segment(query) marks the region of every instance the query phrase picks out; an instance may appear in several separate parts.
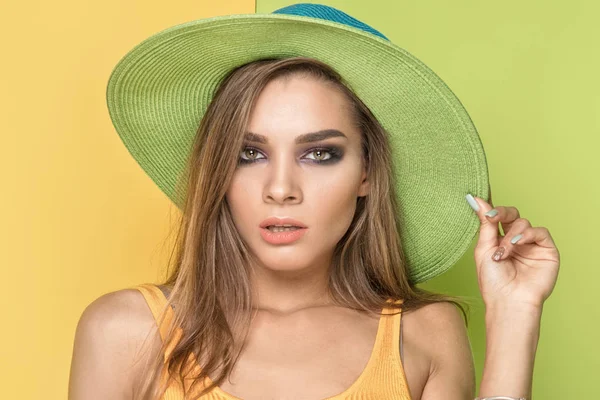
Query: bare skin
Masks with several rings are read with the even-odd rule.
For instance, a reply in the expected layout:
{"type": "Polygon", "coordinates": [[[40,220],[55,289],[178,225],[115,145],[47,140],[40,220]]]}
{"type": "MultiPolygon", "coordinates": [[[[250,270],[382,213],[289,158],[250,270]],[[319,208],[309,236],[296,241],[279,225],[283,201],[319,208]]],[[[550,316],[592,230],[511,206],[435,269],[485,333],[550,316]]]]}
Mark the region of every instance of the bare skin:
{"type": "MultiPolygon", "coordinates": [[[[288,315],[278,316],[268,312],[260,312],[252,327],[247,349],[242,353],[231,380],[235,385],[227,381],[219,387],[226,392],[247,400],[283,397],[274,394],[288,393],[287,399],[322,399],[340,393],[351,385],[362,372],[371,353],[377,328],[377,319],[351,310],[327,306],[307,308],[288,315]],[[257,374],[269,370],[268,380],[256,383],[257,374]],[[292,365],[289,360],[305,360],[292,365]]],[[[125,289],[104,295],[89,305],[83,314],[77,329],[70,380],[69,400],[132,399],[133,384],[140,378],[141,368],[145,360],[159,351],[160,339],[157,335],[144,344],[144,339],[156,323],[141,293],[135,290],[125,289]]],[[[447,304],[433,304],[402,316],[403,365],[412,400],[442,398],[459,400],[474,397],[475,377],[466,329],[461,316],[454,306],[447,304]],[[423,393],[428,381],[438,383],[439,390],[423,398],[423,393]]]]}

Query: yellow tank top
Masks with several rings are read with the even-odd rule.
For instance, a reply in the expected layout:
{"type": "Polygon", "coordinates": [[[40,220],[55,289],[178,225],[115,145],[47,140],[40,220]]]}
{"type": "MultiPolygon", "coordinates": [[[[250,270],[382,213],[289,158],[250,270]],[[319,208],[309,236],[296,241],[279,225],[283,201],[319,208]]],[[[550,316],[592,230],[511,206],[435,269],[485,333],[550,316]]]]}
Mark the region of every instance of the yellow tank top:
{"type": "MultiPolygon", "coordinates": [[[[389,307],[384,307],[380,318],[374,347],[369,360],[364,370],[351,386],[341,393],[322,400],[411,400],[405,375],[400,356],[400,344],[399,340],[401,313],[395,315],[391,314],[398,311],[402,302],[401,300],[395,302],[387,301],[395,304],[395,308],[389,307]]],[[[144,284],[133,287],[142,293],[157,323],[161,314],[167,303],[167,299],[158,286],[150,284],[144,284]]],[[[184,400],[183,387],[180,380],[170,379],[169,385],[162,400],[184,400]]],[[[202,396],[201,400],[243,400],[222,390],[217,386],[209,393],[202,396]]],[[[164,341],[169,327],[174,316],[172,307],[168,307],[162,324],[159,328],[161,337],[164,341]]],[[[167,353],[174,347],[180,336],[179,334],[167,349],[167,353]]],[[[208,376],[203,383],[206,387],[212,382],[208,376]]],[[[169,378],[163,375],[163,382],[169,378]]]]}

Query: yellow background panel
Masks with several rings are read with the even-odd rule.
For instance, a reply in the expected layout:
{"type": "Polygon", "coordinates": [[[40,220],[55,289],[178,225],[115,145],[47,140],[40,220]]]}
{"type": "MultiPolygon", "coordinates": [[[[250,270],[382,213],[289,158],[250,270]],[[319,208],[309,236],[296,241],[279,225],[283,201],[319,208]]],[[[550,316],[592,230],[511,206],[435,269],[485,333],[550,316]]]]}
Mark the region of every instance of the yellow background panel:
{"type": "Polygon", "coordinates": [[[135,45],[150,35],[170,26],[200,18],[236,13],[254,13],[256,3],[248,0],[208,1],[76,1],[72,0],[4,2],[0,16],[0,34],[2,45],[0,111],[2,118],[2,140],[0,163],[2,178],[0,246],[3,286],[1,293],[2,315],[0,335],[0,379],[2,383],[1,399],[66,399],[69,370],[76,324],[84,308],[94,299],[107,292],[160,278],[169,251],[164,243],[168,235],[173,207],[130,156],[111,124],[105,101],[106,86],[112,67],[135,45]]]}

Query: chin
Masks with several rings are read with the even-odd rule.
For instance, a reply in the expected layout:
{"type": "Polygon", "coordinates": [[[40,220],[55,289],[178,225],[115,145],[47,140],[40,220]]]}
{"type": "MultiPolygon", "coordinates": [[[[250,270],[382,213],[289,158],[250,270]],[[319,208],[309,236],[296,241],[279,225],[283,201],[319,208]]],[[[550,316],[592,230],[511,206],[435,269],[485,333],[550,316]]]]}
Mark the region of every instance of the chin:
{"type": "Polygon", "coordinates": [[[263,267],[273,270],[300,270],[305,268],[309,265],[305,262],[301,261],[297,255],[283,256],[275,256],[273,253],[268,256],[264,257],[259,257],[259,261],[263,267]]]}
{"type": "Polygon", "coordinates": [[[308,268],[313,264],[306,259],[306,250],[302,251],[298,248],[294,249],[287,245],[285,249],[283,245],[281,248],[273,248],[267,249],[261,248],[261,250],[255,253],[259,266],[266,269],[274,271],[299,271],[308,268]]]}

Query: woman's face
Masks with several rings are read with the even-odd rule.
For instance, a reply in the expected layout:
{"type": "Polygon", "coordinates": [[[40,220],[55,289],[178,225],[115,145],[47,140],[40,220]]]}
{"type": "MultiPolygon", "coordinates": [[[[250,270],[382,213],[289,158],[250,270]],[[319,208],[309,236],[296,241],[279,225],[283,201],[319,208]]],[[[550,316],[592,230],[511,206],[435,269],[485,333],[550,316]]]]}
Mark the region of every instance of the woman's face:
{"type": "Polygon", "coordinates": [[[291,77],[270,82],[260,95],[250,120],[248,131],[254,135],[246,143],[239,156],[239,164],[226,196],[235,224],[240,234],[264,268],[283,272],[329,267],[334,248],[348,229],[355,213],[357,198],[367,194],[366,170],[362,159],[360,132],[353,126],[347,102],[343,94],[321,82],[305,77],[291,77]],[[269,217],[292,218],[307,226],[301,238],[286,244],[270,243],[261,232],[260,224],[269,217]],[[305,134],[326,131],[335,135],[316,141],[297,140],[305,134]]]}

